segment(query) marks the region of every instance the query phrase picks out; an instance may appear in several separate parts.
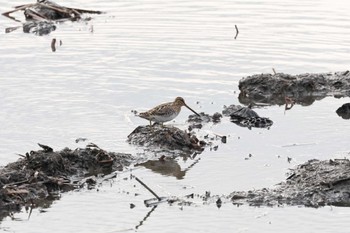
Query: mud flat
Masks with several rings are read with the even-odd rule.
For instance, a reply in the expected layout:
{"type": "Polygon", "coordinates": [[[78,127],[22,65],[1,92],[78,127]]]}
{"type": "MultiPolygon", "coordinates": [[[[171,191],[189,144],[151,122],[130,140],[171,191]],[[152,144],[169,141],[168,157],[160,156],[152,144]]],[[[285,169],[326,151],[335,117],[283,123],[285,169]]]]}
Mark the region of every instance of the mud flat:
{"type": "Polygon", "coordinates": [[[298,166],[290,171],[289,176],[286,181],[279,184],[273,189],[263,189],[244,192],[235,191],[230,194],[229,197],[235,204],[247,204],[255,206],[273,206],[286,205],[301,206],[318,207],[327,205],[342,206],[350,206],[350,161],[347,159],[336,159],[323,161],[315,160],[311,160],[298,166]]]}
{"type": "Polygon", "coordinates": [[[286,102],[286,98],[292,99],[294,101],[299,104],[306,105],[312,104],[315,100],[319,100],[329,96],[346,97],[350,96],[350,74],[349,70],[344,72],[309,74],[309,73],[297,75],[292,75],[280,73],[272,74],[258,74],[246,77],[240,80],[239,85],[240,92],[239,97],[240,102],[247,105],[253,103],[263,103],[273,105],[284,105],[286,102]]]}
{"type": "Polygon", "coordinates": [[[158,151],[161,149],[164,153],[168,152],[168,153],[172,154],[177,151],[188,153],[198,152],[203,151],[206,144],[206,142],[200,140],[196,137],[194,133],[190,133],[173,126],[162,126],[156,124],[152,126],[149,125],[145,126],[139,126],[132,132],[128,136],[127,141],[132,144],[150,149],[154,151],[158,151]]]}
{"type": "MultiPolygon", "coordinates": [[[[28,152],[18,160],[0,169],[0,220],[11,213],[21,211],[22,207],[34,208],[40,206],[48,206],[60,193],[84,187],[93,188],[97,181],[97,175],[103,180],[111,179],[114,171],[119,171],[128,166],[133,165],[146,167],[162,174],[172,175],[181,180],[189,168],[199,162],[199,158],[186,170],[182,171],[175,161],[162,155],[158,160],[149,160],[138,165],[139,160],[130,154],[108,152],[91,143],[85,148],[80,148],[73,150],[66,148],[60,151],[54,151],[50,146],[40,145],[42,150],[28,152]]],[[[246,204],[256,206],[281,206],[285,205],[317,207],[328,205],[350,206],[350,161],[346,159],[336,159],[327,161],[311,160],[290,170],[287,180],[273,187],[249,191],[234,191],[230,194],[211,197],[207,195],[202,196],[203,203],[212,200],[221,205],[221,199],[238,204],[246,204]]],[[[178,156],[182,153],[196,153],[203,150],[205,144],[194,138],[195,136],[174,127],[148,126],[139,126],[129,136],[129,141],[141,145],[146,148],[156,148],[160,145],[167,148],[178,156]]],[[[170,203],[183,201],[183,198],[170,198],[170,203]]],[[[155,205],[159,204],[161,198],[157,198],[155,205]]],[[[202,197],[197,194],[191,194],[190,196],[202,197]]],[[[192,201],[185,199],[188,204],[192,201]]]]}
{"type": "Polygon", "coordinates": [[[20,211],[23,206],[29,206],[33,208],[39,205],[45,205],[46,202],[50,203],[52,199],[60,193],[83,187],[86,184],[92,184],[96,181],[92,178],[86,178],[99,174],[109,174],[113,171],[121,170],[126,166],[130,165],[134,158],[129,154],[107,152],[99,148],[95,144],[91,144],[84,148],[80,148],[73,150],[66,148],[60,151],[53,151],[53,149],[44,145],[39,145],[44,149],[36,151],[31,151],[22,156],[18,161],[11,163],[0,169],[0,220],[11,212],[20,211]]]}

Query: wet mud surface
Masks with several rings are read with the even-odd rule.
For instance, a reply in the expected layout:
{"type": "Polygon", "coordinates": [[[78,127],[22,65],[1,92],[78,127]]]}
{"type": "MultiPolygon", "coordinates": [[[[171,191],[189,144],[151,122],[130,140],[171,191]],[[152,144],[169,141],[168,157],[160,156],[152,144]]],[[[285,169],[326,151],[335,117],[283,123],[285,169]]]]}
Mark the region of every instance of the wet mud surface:
{"type": "Polygon", "coordinates": [[[349,70],[344,72],[314,74],[308,74],[292,75],[280,73],[272,74],[259,74],[246,77],[240,80],[239,85],[240,92],[239,97],[239,101],[243,104],[247,105],[253,103],[263,103],[271,105],[283,105],[287,103],[289,98],[295,102],[295,103],[308,106],[312,104],[315,100],[320,100],[328,96],[332,96],[341,97],[350,96],[350,74],[349,70]]]}
{"type": "Polygon", "coordinates": [[[161,149],[165,152],[167,151],[172,154],[174,150],[176,150],[190,154],[196,151],[198,152],[203,151],[206,144],[206,142],[197,138],[194,133],[189,133],[178,128],[173,126],[163,126],[156,124],[152,126],[149,125],[145,126],[139,126],[132,132],[128,136],[127,141],[132,144],[139,146],[150,148],[154,148],[156,150],[161,149]]]}
{"type": "Polygon", "coordinates": [[[234,203],[241,204],[247,204],[255,206],[267,206],[290,205],[317,207],[328,205],[343,206],[350,206],[350,161],[347,159],[339,159],[335,160],[325,160],[327,161],[311,160],[298,166],[290,171],[289,176],[285,181],[279,184],[273,189],[263,189],[244,192],[232,192],[229,196],[234,203]]]}
{"type": "MultiPolygon", "coordinates": [[[[187,171],[201,159],[195,157],[208,147],[212,148],[213,141],[219,141],[226,144],[226,136],[215,135],[211,137],[199,133],[204,124],[220,124],[223,117],[229,117],[232,122],[243,127],[270,128],[274,122],[267,117],[258,116],[259,109],[253,109],[253,104],[246,107],[238,105],[224,106],[222,113],[190,115],[187,121],[188,127],[186,131],[170,125],[161,125],[157,124],[137,127],[127,136],[126,142],[148,151],[147,153],[156,154],[156,159],[148,157],[142,162],[130,154],[108,152],[91,143],[85,148],[79,148],[74,150],[66,148],[60,151],[54,151],[51,147],[39,144],[41,150],[31,151],[22,156],[19,160],[0,169],[0,220],[12,212],[19,211],[26,206],[36,207],[44,203],[49,204],[57,194],[86,186],[93,187],[98,177],[114,178],[111,174],[116,171],[121,171],[131,165],[136,167],[140,166],[166,176],[173,176],[179,179],[183,179],[187,171]],[[175,159],[180,156],[185,159],[189,158],[193,161],[186,169],[182,169],[175,159]]],[[[183,197],[160,197],[138,178],[133,177],[156,197],[145,201],[145,205],[149,207],[164,203],[172,204],[177,203],[191,205],[193,197],[199,199],[204,203],[215,203],[220,208],[223,203],[246,204],[256,206],[271,206],[296,205],[318,207],[327,205],[350,206],[350,161],[345,159],[323,161],[311,160],[290,170],[287,179],[274,187],[248,191],[233,191],[230,195],[211,196],[209,191],[203,195],[193,193],[183,197]]],[[[310,100],[324,97],[331,94],[349,96],[350,75],[348,71],[339,73],[312,75],[307,74],[294,76],[282,74],[268,75],[253,75],[240,81],[241,98],[248,103],[286,104],[286,100],[292,99],[296,102],[305,104],[306,99],[310,100]]],[[[349,104],[344,104],[336,112],[345,119],[349,119],[349,104]]],[[[87,140],[81,137],[77,142],[87,140]]]]}
{"type": "Polygon", "coordinates": [[[105,175],[115,171],[119,171],[130,164],[133,159],[130,154],[107,152],[97,147],[96,145],[91,144],[84,148],[80,148],[73,150],[66,148],[60,151],[55,151],[51,148],[41,144],[42,150],[28,152],[17,161],[9,164],[0,170],[0,219],[12,212],[16,211],[20,211],[23,206],[28,206],[35,207],[47,201],[50,202],[58,193],[68,191],[82,187],[86,184],[94,184],[94,179],[86,177],[93,177],[99,174],[105,175]]]}

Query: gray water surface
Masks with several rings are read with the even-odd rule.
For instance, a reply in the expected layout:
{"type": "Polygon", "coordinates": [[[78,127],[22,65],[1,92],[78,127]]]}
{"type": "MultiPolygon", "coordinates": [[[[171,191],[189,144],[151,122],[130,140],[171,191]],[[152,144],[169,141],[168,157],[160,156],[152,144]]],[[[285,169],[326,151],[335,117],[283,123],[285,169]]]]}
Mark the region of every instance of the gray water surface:
{"type": "MultiPolygon", "coordinates": [[[[223,105],[238,104],[238,81],[245,76],[258,73],[272,73],[272,67],[277,71],[292,74],[343,71],[350,69],[350,4],[347,0],[297,1],[258,0],[252,1],[166,1],[152,0],[120,1],[75,0],[56,2],[67,6],[106,11],[104,15],[93,15],[89,22],[67,22],[58,25],[58,29],[49,35],[40,37],[23,33],[20,29],[8,34],[4,32],[6,27],[13,27],[19,24],[0,16],[0,167],[19,158],[16,154],[38,149],[37,143],[47,144],[57,150],[82,146],[73,142],[80,137],[87,138],[106,150],[131,153],[136,156],[143,156],[142,150],[126,144],[126,137],[136,126],[149,123],[132,115],[131,110],[146,110],[160,103],[170,101],[181,95],[194,110],[207,113],[222,112],[223,105]],[[52,53],[50,45],[53,38],[63,43],[52,53]],[[235,41],[235,24],[240,32],[235,41]]],[[[297,105],[285,113],[284,106],[268,106],[255,110],[262,116],[268,117],[275,122],[270,129],[246,129],[233,124],[226,117],[217,125],[207,124],[200,132],[216,133],[229,136],[226,144],[220,144],[217,151],[206,150],[196,158],[198,162],[187,170],[196,160],[178,158],[173,165],[182,167],[173,173],[163,174],[140,166],[131,171],[162,196],[196,193],[228,194],[232,191],[271,187],[285,179],[287,170],[310,159],[348,158],[350,151],[349,140],[350,122],[339,117],[334,111],[350,99],[327,97],[308,106],[297,105]]],[[[350,212],[349,208],[327,207],[318,209],[291,207],[274,208],[224,205],[219,209],[214,205],[174,206],[160,205],[141,223],[150,210],[143,205],[143,200],[152,198],[150,193],[133,180],[128,179],[130,171],[125,171],[116,178],[105,183],[96,190],[88,190],[66,193],[44,212],[34,209],[29,221],[27,212],[15,214],[15,221],[8,217],[1,222],[0,231],[11,232],[120,232],[128,231],[159,232],[348,232],[350,212]],[[130,209],[130,203],[136,204],[136,208],[130,209]]],[[[185,129],[187,116],[192,113],[185,108],[171,125],[185,129]]],[[[14,6],[32,2],[15,0],[0,3],[0,12],[8,11],[14,6]]]]}

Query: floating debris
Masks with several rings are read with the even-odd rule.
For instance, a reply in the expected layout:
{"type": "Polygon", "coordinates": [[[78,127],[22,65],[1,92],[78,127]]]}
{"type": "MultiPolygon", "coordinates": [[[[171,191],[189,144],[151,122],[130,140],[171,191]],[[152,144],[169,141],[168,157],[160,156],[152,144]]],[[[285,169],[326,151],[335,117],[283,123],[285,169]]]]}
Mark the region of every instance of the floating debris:
{"type": "MultiPolygon", "coordinates": [[[[39,36],[46,35],[55,30],[56,30],[56,23],[65,21],[90,20],[90,18],[83,19],[82,14],[99,14],[104,13],[100,11],[88,10],[81,9],[65,7],[48,0],[39,0],[35,3],[16,6],[14,10],[8,11],[1,14],[17,22],[23,23],[23,32],[28,33],[32,33],[39,36]],[[23,11],[25,19],[26,20],[23,22],[10,15],[18,11],[23,11]]],[[[6,34],[7,33],[11,32],[21,27],[12,27],[5,29],[6,34]]]]}

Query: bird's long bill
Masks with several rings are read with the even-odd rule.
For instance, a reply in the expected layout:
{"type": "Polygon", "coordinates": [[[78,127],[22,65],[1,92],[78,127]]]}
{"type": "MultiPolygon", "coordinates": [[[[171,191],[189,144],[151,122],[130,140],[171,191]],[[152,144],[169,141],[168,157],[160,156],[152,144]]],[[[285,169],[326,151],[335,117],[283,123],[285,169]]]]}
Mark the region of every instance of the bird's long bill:
{"type": "Polygon", "coordinates": [[[186,107],[198,116],[200,116],[200,115],[187,105],[184,106],[186,107]]]}

